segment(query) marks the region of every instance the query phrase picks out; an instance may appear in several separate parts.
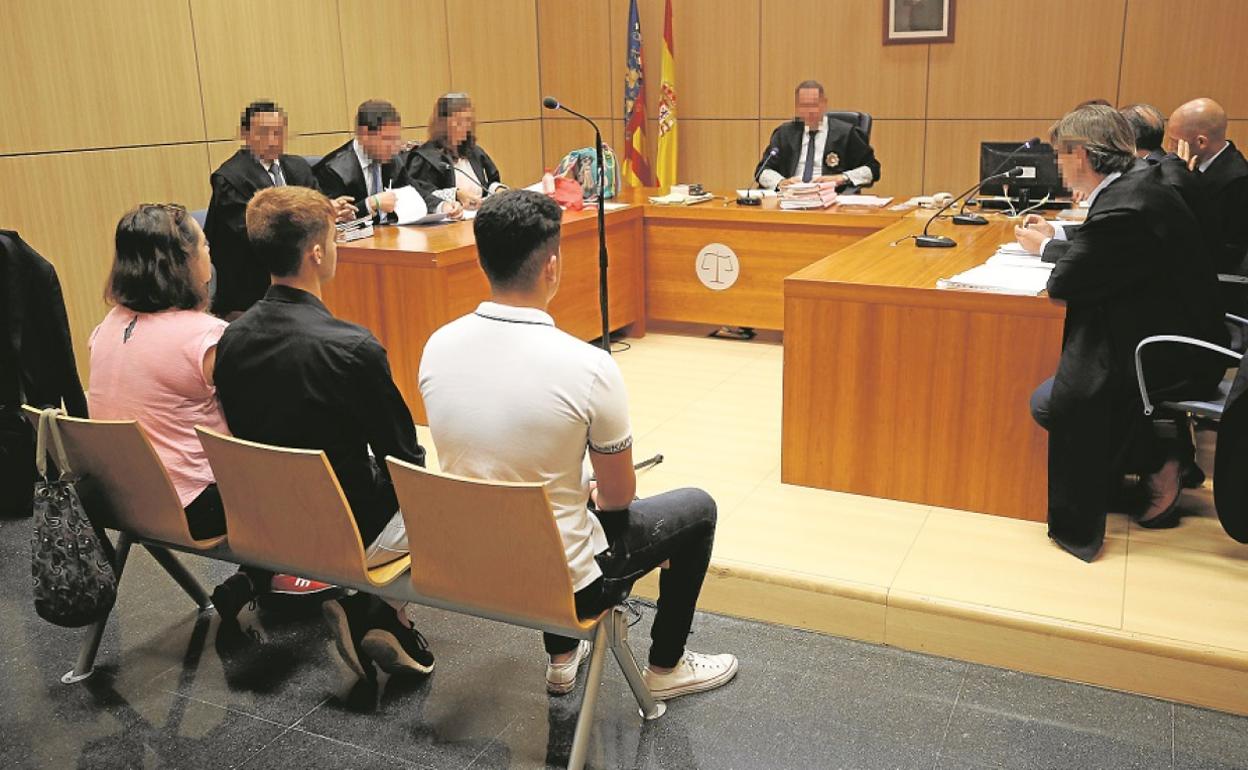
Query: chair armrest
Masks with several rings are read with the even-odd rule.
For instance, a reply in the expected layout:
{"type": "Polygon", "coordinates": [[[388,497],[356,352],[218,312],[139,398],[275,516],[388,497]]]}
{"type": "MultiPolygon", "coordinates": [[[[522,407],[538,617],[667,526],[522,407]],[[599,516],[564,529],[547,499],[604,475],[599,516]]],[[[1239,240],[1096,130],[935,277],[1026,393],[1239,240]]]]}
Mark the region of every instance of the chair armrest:
{"type": "Polygon", "coordinates": [[[1236,324],[1242,327],[1248,328],[1248,319],[1231,313],[1224,313],[1225,320],[1236,324]]]}
{"type": "Polygon", "coordinates": [[[1178,335],[1154,335],[1141,340],[1137,345],[1135,353],[1135,363],[1137,374],[1137,381],[1144,407],[1144,414],[1151,416],[1155,409],[1148,396],[1141,359],[1141,353],[1145,346],[1162,343],[1170,343],[1181,344],[1201,348],[1222,354],[1238,363],[1243,359],[1241,354],[1227,348],[1199,339],[1178,335]]]}

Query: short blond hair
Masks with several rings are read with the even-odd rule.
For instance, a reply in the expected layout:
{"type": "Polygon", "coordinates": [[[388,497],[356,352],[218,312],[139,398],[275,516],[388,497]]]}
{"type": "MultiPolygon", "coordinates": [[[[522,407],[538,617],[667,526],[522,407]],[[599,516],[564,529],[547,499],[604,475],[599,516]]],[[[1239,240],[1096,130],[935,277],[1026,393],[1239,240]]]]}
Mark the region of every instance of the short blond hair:
{"type": "Polygon", "coordinates": [[[325,243],[335,220],[334,206],[326,196],[313,189],[296,186],[280,186],[263,189],[252,198],[247,207],[245,216],[247,232],[254,256],[263,260],[272,276],[288,277],[298,274],[303,255],[312,246],[325,243]]]}
{"type": "Polygon", "coordinates": [[[1049,132],[1050,142],[1059,151],[1068,151],[1077,146],[1085,147],[1092,169],[1103,176],[1116,172],[1125,172],[1135,161],[1136,146],[1133,129],[1124,117],[1112,107],[1098,104],[1080,106],[1054,123],[1049,132]]]}

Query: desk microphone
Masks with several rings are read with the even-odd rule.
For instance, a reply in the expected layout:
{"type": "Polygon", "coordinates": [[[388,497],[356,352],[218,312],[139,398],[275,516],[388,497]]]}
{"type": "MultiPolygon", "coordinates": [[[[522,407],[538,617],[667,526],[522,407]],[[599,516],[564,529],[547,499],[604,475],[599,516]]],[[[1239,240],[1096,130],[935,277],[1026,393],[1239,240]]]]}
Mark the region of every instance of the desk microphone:
{"type": "Polygon", "coordinates": [[[758,180],[762,173],[773,159],[779,154],[780,149],[774,145],[768,148],[760,165],[753,177],[754,187],[747,191],[746,196],[738,196],[737,201],[737,205],[748,206],[761,206],[762,196],[755,197],[749,193],[754,189],[761,188],[761,182],[758,180]]]}
{"type": "MultiPolygon", "coordinates": [[[[967,214],[964,209],[972,196],[968,195],[964,200],[958,212],[952,219],[955,224],[964,225],[986,225],[989,221],[978,213],[967,214]]],[[[1042,143],[1039,137],[1033,137],[1020,145],[1008,154],[994,170],[993,174],[1000,172],[1018,153],[1042,143]]],[[[993,177],[989,177],[979,184],[981,185],[993,177]]]]}
{"type": "Polygon", "coordinates": [[[457,166],[446,161],[443,161],[443,171],[454,171],[475,184],[482,189],[482,196],[489,195],[487,186],[474,176],[466,172],[457,166]]]}
{"type": "Polygon", "coordinates": [[[958,201],[972,194],[988,181],[999,178],[1011,178],[1021,176],[1024,172],[1023,168],[1017,166],[1004,172],[991,175],[981,180],[966,191],[949,201],[928,220],[921,235],[915,237],[916,246],[928,248],[946,248],[955,246],[957,242],[947,236],[929,235],[928,230],[931,224],[958,201]]]}

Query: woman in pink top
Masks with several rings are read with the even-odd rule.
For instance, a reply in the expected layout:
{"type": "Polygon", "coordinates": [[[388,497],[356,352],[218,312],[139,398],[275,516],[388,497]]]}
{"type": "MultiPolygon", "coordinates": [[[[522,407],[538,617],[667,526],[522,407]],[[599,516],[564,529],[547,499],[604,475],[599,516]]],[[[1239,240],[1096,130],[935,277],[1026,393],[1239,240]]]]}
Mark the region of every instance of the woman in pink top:
{"type": "MultiPolygon", "coordinates": [[[[171,204],[141,204],[123,216],[117,226],[115,259],[105,288],[105,299],[114,305],[90,338],[89,414],[93,419],[138,420],[165,467],[186,514],[191,535],[198,540],[226,533],[223,508],[207,458],[194,428],[198,425],[229,433],[212,380],[217,345],[227,323],[207,313],[212,269],[208,244],[200,226],[183,207],[171,204]]],[[[239,609],[260,591],[270,589],[271,574],[246,568],[213,591],[213,598],[223,622],[233,622],[239,609]]],[[[285,593],[305,593],[330,587],[324,584],[278,575],[273,586],[285,593]]]]}

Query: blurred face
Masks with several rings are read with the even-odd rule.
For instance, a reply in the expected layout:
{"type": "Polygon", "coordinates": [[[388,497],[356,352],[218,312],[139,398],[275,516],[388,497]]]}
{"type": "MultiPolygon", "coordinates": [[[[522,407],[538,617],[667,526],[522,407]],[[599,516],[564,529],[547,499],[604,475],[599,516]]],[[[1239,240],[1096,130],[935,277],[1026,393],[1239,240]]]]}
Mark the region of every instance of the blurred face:
{"type": "Polygon", "coordinates": [[[383,163],[387,162],[398,152],[402,145],[401,128],[398,123],[382,125],[377,131],[371,131],[365,128],[357,129],[357,137],[365,151],[372,160],[383,163]]]}
{"type": "Polygon", "coordinates": [[[1181,117],[1172,116],[1167,126],[1167,136],[1165,145],[1166,149],[1172,152],[1176,150],[1178,141],[1182,140],[1187,142],[1192,153],[1202,158],[1207,157],[1214,149],[1208,136],[1189,124],[1181,117]]]}
{"type": "Polygon", "coordinates": [[[804,88],[799,90],[795,102],[795,114],[806,126],[808,130],[817,130],[822,122],[826,109],[827,102],[825,95],[820,94],[819,89],[811,88],[804,88]]]}
{"type": "Polygon", "coordinates": [[[1059,147],[1057,151],[1057,162],[1060,174],[1066,187],[1072,191],[1090,193],[1097,182],[1089,179],[1090,166],[1088,164],[1086,149],[1080,145],[1074,145],[1067,149],[1059,147]]]}
{"type": "Polygon", "coordinates": [[[260,160],[269,164],[283,154],[285,147],[287,122],[284,114],[277,112],[270,113],[255,113],[251,118],[250,127],[241,131],[242,137],[251,153],[260,160]]]}
{"type": "Polygon", "coordinates": [[[453,147],[457,147],[465,140],[473,125],[473,112],[470,108],[458,111],[449,116],[447,120],[448,142],[453,147]]]}

